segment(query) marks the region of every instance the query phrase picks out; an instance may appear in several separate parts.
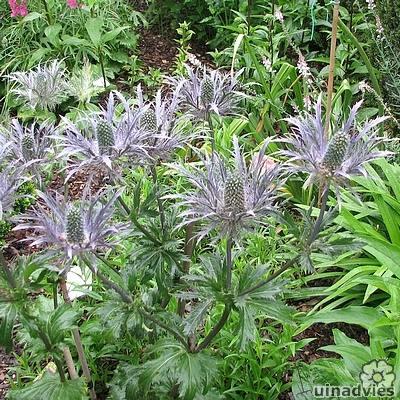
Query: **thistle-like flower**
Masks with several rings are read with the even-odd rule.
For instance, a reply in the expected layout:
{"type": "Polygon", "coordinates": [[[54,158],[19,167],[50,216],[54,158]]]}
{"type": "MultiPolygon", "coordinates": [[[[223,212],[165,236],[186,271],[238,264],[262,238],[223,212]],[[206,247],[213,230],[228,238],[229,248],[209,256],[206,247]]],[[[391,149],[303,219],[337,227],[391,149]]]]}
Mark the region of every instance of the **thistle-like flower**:
{"type": "Polygon", "coordinates": [[[146,140],[146,149],[150,157],[150,161],[155,162],[168,160],[173,152],[195,137],[195,130],[191,128],[191,134],[184,133],[184,129],[185,125],[183,119],[179,119],[176,115],[180,100],[180,90],[183,82],[175,88],[171,95],[163,97],[159,90],[153,102],[145,102],[140,85],[137,87],[137,97],[138,107],[142,112],[140,117],[138,129],[149,135],[146,140]]]}
{"type": "Polygon", "coordinates": [[[13,119],[9,128],[1,127],[0,132],[2,138],[1,142],[9,141],[10,145],[8,147],[8,157],[17,163],[21,163],[26,166],[27,164],[43,162],[47,159],[47,157],[51,150],[50,142],[51,144],[50,136],[54,135],[56,129],[54,125],[46,122],[40,123],[42,124],[33,123],[27,126],[22,125],[17,119],[13,119]]]}
{"type": "Polygon", "coordinates": [[[68,94],[73,97],[77,99],[81,104],[85,104],[90,103],[92,97],[96,96],[100,93],[104,91],[103,80],[94,74],[92,66],[86,58],[83,65],[78,68],[74,70],[68,81],[68,94]]]}
{"type": "Polygon", "coordinates": [[[197,235],[202,238],[216,228],[219,237],[226,237],[237,238],[243,230],[250,227],[258,222],[267,215],[275,211],[274,203],[277,197],[277,190],[283,181],[279,174],[279,168],[277,164],[271,163],[267,164],[265,152],[269,142],[267,141],[253,158],[248,168],[243,155],[240,150],[237,138],[234,138],[232,160],[226,160],[216,153],[212,158],[206,156],[202,160],[204,168],[196,167],[189,169],[179,165],[175,166],[178,172],[188,179],[195,189],[187,193],[170,196],[179,200],[178,206],[185,209],[181,214],[184,220],[182,226],[197,221],[201,222],[202,228],[197,235]]]}
{"type": "Polygon", "coordinates": [[[121,161],[135,161],[135,159],[149,157],[146,143],[149,133],[138,128],[141,116],[141,111],[132,111],[128,103],[120,93],[110,93],[106,108],[97,114],[88,116],[82,120],[79,126],[64,118],[65,134],[58,135],[57,139],[61,147],[59,158],[63,158],[68,161],[69,177],[78,171],[87,168],[99,168],[103,170],[109,175],[118,177],[121,161]],[[115,103],[115,97],[119,98],[123,111],[119,109],[115,103]]]}
{"type": "Polygon", "coordinates": [[[39,192],[40,199],[32,212],[18,217],[19,224],[14,228],[15,230],[26,229],[33,231],[33,235],[25,240],[32,241],[31,246],[47,246],[52,250],[64,252],[69,259],[74,256],[112,247],[116,241],[115,235],[126,232],[125,225],[111,221],[114,209],[114,204],[123,191],[119,190],[108,199],[103,192],[99,192],[95,197],[85,198],[76,203],[66,203],[62,196],[56,194],[55,196],[39,192]]]}
{"type": "Polygon", "coordinates": [[[337,127],[332,134],[331,139],[327,138],[325,134],[321,102],[321,97],[316,104],[316,114],[314,115],[308,113],[302,116],[289,118],[288,122],[294,127],[290,137],[281,141],[289,143],[289,148],[280,152],[288,158],[289,170],[293,172],[302,172],[310,175],[305,183],[305,187],[315,181],[325,184],[332,183],[337,191],[339,187],[344,185],[351,175],[367,174],[364,166],[366,162],[391,154],[386,151],[381,151],[376,148],[386,139],[379,136],[374,128],[388,118],[380,117],[368,122],[361,129],[356,126],[355,119],[362,102],[357,103],[351,110],[348,118],[341,127],[337,127]]]}
{"type": "Polygon", "coordinates": [[[169,82],[177,88],[180,84],[183,88],[179,91],[182,98],[182,104],[187,111],[196,119],[205,120],[211,112],[221,115],[231,115],[237,113],[239,103],[244,95],[239,90],[239,85],[238,78],[242,72],[242,70],[234,74],[225,74],[216,70],[208,71],[205,67],[202,69],[193,70],[190,66],[186,66],[188,74],[188,79],[178,79],[170,78],[169,82]]]}
{"type": "Polygon", "coordinates": [[[55,60],[51,63],[43,66],[40,65],[35,69],[25,72],[18,72],[14,73],[9,76],[11,80],[16,83],[16,87],[11,90],[29,106],[36,109],[54,110],[56,106],[62,102],[66,97],[67,84],[65,78],[65,71],[60,61],[55,60]]]}
{"type": "Polygon", "coordinates": [[[0,220],[4,219],[3,218],[3,214],[8,211],[13,207],[14,203],[18,196],[17,193],[18,188],[26,181],[26,178],[23,176],[21,168],[15,168],[14,165],[9,165],[3,169],[0,173],[0,220]]]}

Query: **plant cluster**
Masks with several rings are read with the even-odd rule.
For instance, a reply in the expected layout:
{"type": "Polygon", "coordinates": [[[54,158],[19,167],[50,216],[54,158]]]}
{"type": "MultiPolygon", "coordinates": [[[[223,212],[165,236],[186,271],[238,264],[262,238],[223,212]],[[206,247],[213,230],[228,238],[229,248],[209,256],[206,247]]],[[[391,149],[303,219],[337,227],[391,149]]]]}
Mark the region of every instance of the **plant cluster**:
{"type": "MultiPolygon", "coordinates": [[[[149,68],[135,52],[141,25],[145,25],[142,2],[127,5],[126,0],[10,1],[0,5],[5,27],[0,34],[1,91],[4,96],[0,124],[0,345],[10,352],[18,344],[17,365],[11,368],[7,398],[16,400],[149,399],[279,399],[290,396],[297,400],[312,399],[312,388],[318,385],[359,385],[361,369],[367,378],[384,362],[387,372],[400,370],[398,308],[400,196],[396,132],[397,72],[391,7],[397,1],[339,2],[260,0],[150,1],[146,16],[153,24],[142,40],[157,30],[178,47],[175,56],[149,68]],[[211,52],[196,59],[199,44],[208,45],[211,52]],[[331,23],[331,10],[338,9],[340,16],[331,23]],[[338,25],[337,45],[334,49],[335,21],[338,25]]],[[[400,391],[399,381],[390,381],[397,396],[400,391]]]]}

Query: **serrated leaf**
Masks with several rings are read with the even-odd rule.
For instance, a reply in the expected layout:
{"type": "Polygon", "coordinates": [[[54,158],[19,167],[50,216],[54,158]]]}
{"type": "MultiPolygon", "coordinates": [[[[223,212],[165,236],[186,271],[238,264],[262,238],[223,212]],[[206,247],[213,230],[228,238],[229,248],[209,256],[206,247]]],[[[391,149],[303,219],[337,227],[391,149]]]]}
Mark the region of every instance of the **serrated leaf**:
{"type": "Polygon", "coordinates": [[[205,301],[197,303],[193,308],[189,315],[185,321],[185,326],[184,330],[185,334],[189,335],[195,332],[196,328],[200,325],[203,320],[206,313],[213,303],[213,299],[210,299],[205,301]]]}
{"type": "Polygon", "coordinates": [[[0,305],[0,346],[2,346],[7,350],[5,351],[10,351],[12,348],[13,339],[12,334],[14,323],[17,314],[17,310],[14,304],[8,303],[10,304],[6,304],[0,305]]]}
{"type": "Polygon", "coordinates": [[[76,311],[71,308],[68,304],[64,304],[60,306],[50,314],[46,324],[46,329],[51,343],[56,344],[62,341],[67,332],[69,332],[76,326],[76,322],[78,315],[76,311]]]}
{"type": "Polygon", "coordinates": [[[58,375],[45,374],[43,378],[22,389],[10,391],[9,396],[10,400],[83,400],[87,399],[84,386],[82,379],[69,380],[65,382],[61,382],[58,375]]]}
{"type": "Polygon", "coordinates": [[[154,350],[160,353],[158,358],[150,361],[143,365],[143,372],[138,383],[148,388],[153,384],[173,382],[177,382],[179,386],[179,392],[180,398],[191,400],[195,397],[197,393],[207,392],[207,389],[211,381],[216,378],[217,370],[215,360],[205,352],[193,353],[189,353],[181,344],[163,340],[158,343],[154,350]]]}

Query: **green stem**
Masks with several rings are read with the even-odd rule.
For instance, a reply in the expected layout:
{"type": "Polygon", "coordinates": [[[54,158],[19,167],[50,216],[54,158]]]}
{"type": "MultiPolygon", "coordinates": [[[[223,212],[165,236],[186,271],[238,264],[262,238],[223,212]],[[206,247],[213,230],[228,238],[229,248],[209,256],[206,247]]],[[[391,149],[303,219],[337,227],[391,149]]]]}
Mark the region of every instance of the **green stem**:
{"type": "Polygon", "coordinates": [[[119,196],[118,200],[121,205],[130,218],[132,222],[136,227],[139,231],[140,231],[151,241],[155,244],[157,245],[161,245],[161,242],[154,237],[138,220],[136,216],[133,215],[130,209],[126,203],[122,198],[123,197],[119,196]]]}
{"type": "Polygon", "coordinates": [[[247,3],[247,32],[248,36],[250,34],[251,26],[252,9],[253,7],[253,0],[248,0],[247,3]]]}
{"type": "MultiPolygon", "coordinates": [[[[321,229],[322,224],[326,209],[329,192],[329,184],[325,184],[323,188],[321,203],[320,212],[308,239],[304,247],[308,248],[314,242],[318,235],[321,229]]],[[[255,291],[264,286],[279,276],[284,272],[294,265],[300,259],[300,255],[298,255],[293,258],[287,261],[281,268],[271,275],[266,279],[253,286],[239,294],[239,296],[243,296],[251,293],[255,291]]]]}
{"type": "Polygon", "coordinates": [[[227,321],[229,316],[232,309],[232,307],[230,304],[226,304],[223,312],[221,316],[219,321],[217,323],[205,338],[202,342],[197,345],[194,351],[199,352],[209,346],[215,337],[220,331],[223,327],[227,321]]]}
{"type": "Polygon", "coordinates": [[[360,55],[364,62],[367,69],[374,89],[376,93],[380,96],[382,96],[381,89],[374,69],[367,55],[362,46],[358,40],[342,20],[339,17],[338,24],[345,35],[350,41],[357,49],[360,55]]]}
{"type": "Polygon", "coordinates": [[[107,87],[107,82],[105,72],[104,61],[102,49],[99,46],[98,51],[99,57],[99,61],[101,69],[101,73],[102,73],[104,89],[108,88],[107,87]]]}
{"type": "Polygon", "coordinates": [[[102,281],[105,286],[119,294],[119,295],[125,303],[131,304],[134,302],[133,301],[129,293],[122,288],[121,287],[110,280],[97,269],[97,271],[94,267],[85,257],[82,257],[82,260],[94,275],[95,275],[102,281]]]}
{"type": "Polygon", "coordinates": [[[232,283],[232,250],[233,242],[231,238],[227,238],[226,249],[226,287],[228,291],[231,289],[232,283]]]}
{"type": "Polygon", "coordinates": [[[46,18],[48,22],[49,25],[52,25],[52,20],[50,12],[48,7],[47,2],[46,0],[42,0],[42,2],[44,6],[46,14],[46,18]]]}
{"type": "MultiPolygon", "coordinates": [[[[187,275],[189,272],[191,262],[191,258],[193,254],[194,246],[195,245],[194,230],[195,225],[192,221],[186,228],[185,242],[184,249],[184,254],[186,258],[182,263],[182,272],[187,275]]],[[[184,299],[178,299],[178,313],[182,318],[185,312],[186,300],[184,299]]],[[[177,282],[179,283],[180,278],[177,282]]]]}
{"type": "Polygon", "coordinates": [[[58,307],[58,285],[56,281],[54,282],[52,282],[53,290],[53,303],[54,309],[57,309],[58,307]]]}
{"type": "Polygon", "coordinates": [[[12,272],[8,265],[8,263],[5,258],[2,250],[0,250],[0,264],[5,274],[9,285],[14,289],[17,287],[16,281],[12,272]]]}
{"type": "MultiPolygon", "coordinates": [[[[133,304],[133,300],[129,293],[119,286],[110,280],[98,270],[96,270],[86,258],[82,258],[83,262],[87,265],[91,272],[99,278],[105,286],[119,294],[119,295],[124,302],[128,304],[133,304]]],[[[171,333],[175,338],[181,342],[187,347],[187,344],[185,338],[181,334],[158,319],[147,311],[143,310],[138,310],[138,312],[159,326],[163,329],[171,333]]]]}
{"type": "MultiPolygon", "coordinates": [[[[89,390],[90,400],[96,400],[97,398],[96,393],[94,387],[94,383],[91,374],[90,368],[89,368],[86,356],[83,346],[79,329],[75,328],[72,332],[73,334],[75,345],[78,355],[80,361],[82,366],[83,373],[87,381],[88,386],[89,390]]],[[[72,305],[72,303],[68,292],[67,287],[65,276],[62,276],[59,280],[61,290],[64,300],[66,304],[72,305]]]]}
{"type": "MultiPolygon", "coordinates": [[[[42,331],[38,324],[36,324],[38,336],[42,341],[47,351],[51,354],[53,353],[53,346],[52,346],[50,341],[46,334],[42,331]]],[[[55,365],[56,363],[57,370],[59,374],[61,382],[65,382],[66,380],[64,370],[61,362],[59,358],[53,354],[53,358],[55,365]]]]}
{"type": "Polygon", "coordinates": [[[154,186],[156,193],[157,202],[159,211],[159,214],[162,233],[165,234],[165,212],[162,201],[159,195],[159,188],[157,172],[156,166],[152,165],[151,164],[150,169],[154,186]]]}
{"type": "Polygon", "coordinates": [[[139,310],[139,311],[143,316],[151,321],[166,331],[170,333],[187,348],[188,348],[188,346],[186,338],[174,329],[158,319],[149,312],[144,310],[139,310]]]}
{"type": "Polygon", "coordinates": [[[95,257],[97,258],[108,267],[116,273],[118,273],[118,271],[108,260],[96,253],[94,253],[95,257]]]}

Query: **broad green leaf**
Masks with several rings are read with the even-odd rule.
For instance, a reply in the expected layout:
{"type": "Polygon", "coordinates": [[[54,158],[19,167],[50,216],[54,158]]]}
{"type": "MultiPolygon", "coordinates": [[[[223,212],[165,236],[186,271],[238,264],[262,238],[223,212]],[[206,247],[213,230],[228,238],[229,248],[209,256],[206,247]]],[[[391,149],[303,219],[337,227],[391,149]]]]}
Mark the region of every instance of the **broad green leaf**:
{"type": "Polygon", "coordinates": [[[62,29],[62,28],[61,24],[57,23],[56,24],[47,26],[44,32],[46,36],[49,40],[52,45],[56,47],[60,44],[59,34],[62,29]]]}
{"type": "Polygon", "coordinates": [[[359,306],[351,306],[344,308],[318,312],[305,318],[305,321],[299,331],[300,332],[315,323],[327,323],[344,322],[349,324],[353,324],[361,326],[367,329],[382,316],[382,313],[377,309],[371,307],[359,306]]]}
{"type": "Polygon", "coordinates": [[[337,329],[333,329],[335,345],[331,345],[322,347],[321,349],[327,351],[334,352],[340,355],[343,359],[345,365],[350,372],[354,375],[356,375],[360,372],[362,365],[368,362],[372,359],[371,351],[368,347],[361,344],[355,340],[346,336],[344,333],[337,329]]]}
{"type": "Polygon", "coordinates": [[[158,343],[153,352],[159,353],[159,357],[144,364],[143,367],[143,372],[139,380],[139,384],[149,388],[153,383],[156,384],[162,382],[166,383],[172,381],[178,381],[180,398],[188,399],[193,399],[197,392],[202,392],[209,386],[210,382],[216,378],[217,372],[215,360],[205,352],[189,353],[181,344],[165,340],[158,343]]]}
{"type": "Polygon", "coordinates": [[[12,400],[86,400],[84,384],[82,379],[70,380],[61,383],[59,376],[46,373],[43,378],[24,388],[16,390],[11,390],[9,394],[9,399],[12,400]]]}
{"type": "Polygon", "coordinates": [[[94,46],[98,48],[101,44],[102,40],[102,29],[104,22],[103,18],[99,17],[95,17],[97,18],[89,18],[86,23],[85,26],[88,33],[91,41],[94,46]]]}
{"type": "Polygon", "coordinates": [[[123,27],[119,27],[109,32],[105,33],[102,37],[101,42],[102,40],[102,44],[104,44],[114,39],[124,30],[128,28],[127,26],[123,27]]]}
{"type": "Polygon", "coordinates": [[[37,12],[32,12],[30,13],[22,19],[23,24],[24,23],[32,21],[37,19],[43,17],[43,15],[37,12]]]}
{"type": "Polygon", "coordinates": [[[5,351],[10,351],[12,347],[13,339],[13,335],[12,337],[14,322],[17,314],[17,310],[14,304],[10,303],[0,304],[0,346],[2,346],[7,350],[5,351]]]}

